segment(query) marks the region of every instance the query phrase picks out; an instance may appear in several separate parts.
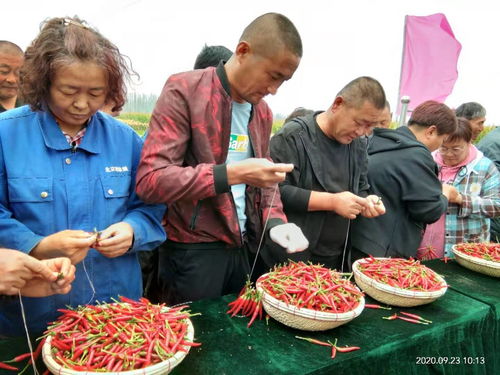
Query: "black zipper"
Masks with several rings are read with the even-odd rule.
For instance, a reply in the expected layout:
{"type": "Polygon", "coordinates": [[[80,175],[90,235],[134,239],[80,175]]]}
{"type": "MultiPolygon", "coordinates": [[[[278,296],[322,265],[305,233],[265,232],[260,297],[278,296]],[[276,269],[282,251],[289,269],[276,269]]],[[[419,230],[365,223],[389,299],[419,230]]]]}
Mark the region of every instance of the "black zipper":
{"type": "Polygon", "coordinates": [[[190,227],[189,225],[190,230],[194,230],[195,228],[196,221],[198,216],[202,201],[200,200],[199,199],[194,209],[192,217],[190,223],[190,227]]]}

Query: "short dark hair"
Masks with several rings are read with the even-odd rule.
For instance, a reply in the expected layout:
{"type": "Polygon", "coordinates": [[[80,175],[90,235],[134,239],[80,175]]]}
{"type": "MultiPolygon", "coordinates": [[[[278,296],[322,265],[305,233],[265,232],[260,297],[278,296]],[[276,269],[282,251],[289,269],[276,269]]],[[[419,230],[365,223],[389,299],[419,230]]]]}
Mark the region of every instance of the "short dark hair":
{"type": "Polygon", "coordinates": [[[197,54],[196,60],[194,65],[194,69],[204,69],[212,66],[214,67],[218,65],[221,60],[226,61],[232,56],[233,52],[224,46],[219,45],[211,46],[207,46],[206,43],[198,55],[197,54]]]}
{"type": "Polygon", "coordinates": [[[455,111],[457,117],[463,117],[469,120],[486,116],[486,111],[484,107],[480,104],[476,102],[469,102],[463,104],[458,107],[455,111]]]}
{"type": "Polygon", "coordinates": [[[279,47],[282,46],[297,56],[302,57],[303,51],[301,38],[299,33],[294,24],[284,15],[277,13],[267,13],[258,17],[249,24],[244,30],[239,40],[249,42],[257,52],[264,55],[268,55],[279,47]]]}
{"type": "Polygon", "coordinates": [[[381,84],[376,80],[370,77],[365,76],[354,79],[338,92],[337,97],[342,97],[347,105],[353,107],[358,108],[362,106],[365,101],[372,103],[376,109],[383,110],[386,105],[386,98],[384,90],[381,84]]]}
{"type": "Polygon", "coordinates": [[[414,109],[408,122],[408,126],[412,126],[429,127],[435,124],[438,134],[451,134],[456,130],[457,120],[454,112],[446,105],[435,101],[430,100],[422,103],[414,109]]]}
{"type": "Polygon", "coordinates": [[[314,111],[310,109],[307,109],[303,107],[297,107],[290,113],[284,121],[284,124],[295,118],[308,115],[314,113],[314,111]]]}
{"type": "Polygon", "coordinates": [[[23,50],[16,44],[12,42],[4,40],[0,40],[0,53],[3,53],[11,55],[16,55],[23,56],[24,54],[23,50]]]}
{"type": "Polygon", "coordinates": [[[472,134],[472,129],[469,120],[463,117],[457,117],[457,125],[456,130],[446,136],[445,142],[451,142],[459,140],[463,140],[469,143],[471,142],[473,133],[472,134]]]}
{"type": "Polygon", "coordinates": [[[126,100],[126,89],[125,80],[130,77],[131,72],[135,73],[128,65],[126,60],[117,47],[97,31],[86,24],[86,22],[76,17],[52,18],[42,23],[40,32],[27,49],[25,55],[25,61],[20,74],[20,85],[23,101],[31,106],[32,110],[42,110],[47,103],[51,81],[57,69],[61,67],[78,61],[95,63],[107,72],[107,89],[106,103],[114,102],[113,111],[120,111],[126,100]]]}

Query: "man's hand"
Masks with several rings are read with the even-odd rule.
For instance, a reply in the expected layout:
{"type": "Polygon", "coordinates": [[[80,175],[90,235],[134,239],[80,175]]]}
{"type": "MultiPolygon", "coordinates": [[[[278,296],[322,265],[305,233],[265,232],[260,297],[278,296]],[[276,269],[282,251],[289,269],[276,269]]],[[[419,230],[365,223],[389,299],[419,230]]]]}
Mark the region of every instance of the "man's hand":
{"type": "Polygon", "coordinates": [[[41,297],[51,295],[57,293],[68,293],[71,287],[70,284],[74,279],[75,267],[71,265],[71,261],[67,258],[59,258],[41,261],[27,254],[16,250],[4,249],[0,249],[0,294],[15,295],[21,290],[22,295],[33,297],[41,297]],[[63,275],[58,278],[59,274],[63,275]]]}
{"type": "Polygon", "coordinates": [[[366,199],[367,204],[361,212],[361,215],[367,218],[372,218],[385,214],[386,210],[381,198],[375,195],[369,195],[366,199]]]}
{"type": "Polygon", "coordinates": [[[365,209],[370,206],[367,199],[356,195],[350,192],[346,191],[344,192],[331,194],[331,210],[336,212],[339,215],[345,218],[350,219],[354,219],[365,209]]]}
{"type": "Polygon", "coordinates": [[[261,158],[250,158],[238,162],[227,164],[227,173],[229,185],[245,184],[248,185],[262,188],[271,187],[285,179],[287,172],[291,172],[294,168],[293,164],[273,163],[267,159],[261,158]]]}
{"type": "Polygon", "coordinates": [[[292,223],[278,225],[270,229],[270,237],[274,242],[287,249],[287,253],[292,253],[299,252],[305,250],[309,246],[309,242],[302,232],[300,228],[296,225],[292,223]]]}
{"type": "Polygon", "coordinates": [[[64,230],[48,236],[42,239],[35,248],[31,251],[31,255],[39,259],[46,259],[58,257],[68,257],[73,264],[77,264],[85,258],[89,250],[95,241],[95,236],[93,236],[87,232],[80,230],[64,230]]]}
{"type": "Polygon", "coordinates": [[[122,255],[130,249],[133,243],[134,233],[132,226],[125,222],[120,222],[111,225],[100,233],[98,240],[93,247],[103,255],[109,258],[117,257],[122,255]]]}
{"type": "Polygon", "coordinates": [[[24,296],[33,297],[43,297],[55,294],[67,294],[71,289],[71,284],[75,278],[75,266],[71,264],[70,258],[61,257],[39,261],[41,264],[48,268],[51,272],[50,278],[47,278],[42,275],[37,276],[28,281],[21,290],[21,294],[24,296]]]}

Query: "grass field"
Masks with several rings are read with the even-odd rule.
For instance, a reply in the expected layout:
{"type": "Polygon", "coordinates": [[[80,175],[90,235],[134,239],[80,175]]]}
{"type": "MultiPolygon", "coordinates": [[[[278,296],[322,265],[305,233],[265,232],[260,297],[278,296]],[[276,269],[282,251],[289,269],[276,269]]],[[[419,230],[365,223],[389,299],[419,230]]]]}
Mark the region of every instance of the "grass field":
{"type": "MultiPolygon", "coordinates": [[[[118,119],[126,123],[134,129],[138,134],[142,136],[148,127],[151,115],[147,113],[137,113],[130,112],[126,113],[122,113],[118,118],[118,119]]],[[[487,134],[492,130],[496,128],[496,126],[485,126],[483,131],[479,135],[475,143],[477,143],[487,134]]],[[[283,125],[284,120],[277,120],[277,119],[273,121],[272,130],[272,134],[275,134],[283,125]]],[[[391,128],[397,127],[397,122],[391,122],[391,128]]]]}

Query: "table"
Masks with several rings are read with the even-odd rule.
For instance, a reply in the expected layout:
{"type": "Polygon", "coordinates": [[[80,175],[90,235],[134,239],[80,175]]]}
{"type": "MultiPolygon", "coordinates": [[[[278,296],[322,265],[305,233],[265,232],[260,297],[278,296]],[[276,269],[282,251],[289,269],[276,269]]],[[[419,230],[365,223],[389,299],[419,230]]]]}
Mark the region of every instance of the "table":
{"type": "MultiPolygon", "coordinates": [[[[267,326],[265,320],[255,322],[251,328],[246,328],[247,318],[231,318],[225,313],[228,304],[235,296],[227,296],[210,300],[197,301],[191,305],[192,312],[202,312],[201,316],[192,317],[196,340],[204,344],[198,348],[192,348],[188,356],[171,374],[214,374],[313,374],[317,375],[337,373],[362,374],[489,374],[500,373],[499,354],[494,342],[498,342],[498,312],[493,285],[483,280],[481,275],[460,268],[454,269],[448,263],[450,275],[446,278],[452,286],[443,297],[430,304],[412,308],[395,308],[391,311],[367,309],[358,317],[347,324],[325,332],[307,332],[291,329],[271,319],[267,326]],[[322,340],[338,340],[338,345],[360,346],[361,350],[349,353],[339,353],[334,360],[330,359],[329,348],[315,345],[296,339],[296,335],[316,338],[322,340]],[[417,325],[398,320],[387,321],[380,318],[401,310],[413,312],[433,321],[429,326],[417,325]],[[485,296],[478,299],[470,288],[471,296],[454,278],[462,274],[466,274],[461,279],[478,279],[485,296]]],[[[26,351],[25,339],[20,338],[0,340],[0,361],[26,351]]],[[[440,263],[430,263],[430,268],[439,268],[440,263]]],[[[448,267],[442,273],[447,275],[448,267]]],[[[15,374],[5,371],[1,374],[15,374]]],[[[374,302],[368,298],[367,303],[374,302]]]]}
{"type": "MultiPolygon", "coordinates": [[[[489,305],[495,322],[494,347],[496,353],[500,353],[500,279],[473,271],[461,266],[454,259],[445,263],[440,260],[434,260],[424,263],[428,266],[443,276],[444,276],[451,289],[489,305]]],[[[500,355],[496,356],[497,364],[497,368],[500,368],[500,355]]]]}

